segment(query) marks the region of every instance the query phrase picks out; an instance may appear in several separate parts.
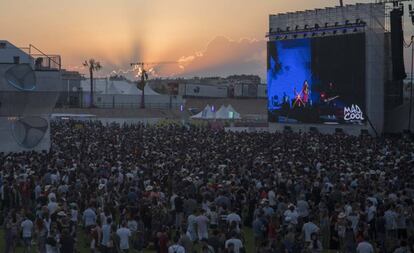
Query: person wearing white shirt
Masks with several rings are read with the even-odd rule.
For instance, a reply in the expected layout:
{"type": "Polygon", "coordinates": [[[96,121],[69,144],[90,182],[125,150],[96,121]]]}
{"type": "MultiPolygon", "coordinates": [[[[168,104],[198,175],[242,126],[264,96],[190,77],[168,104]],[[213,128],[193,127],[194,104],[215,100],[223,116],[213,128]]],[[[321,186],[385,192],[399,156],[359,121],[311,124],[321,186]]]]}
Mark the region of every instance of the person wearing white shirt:
{"type": "Polygon", "coordinates": [[[21,222],[22,236],[24,244],[24,253],[26,253],[30,252],[31,242],[32,237],[33,227],[34,226],[32,221],[26,217],[22,223],[21,222]]]}
{"type": "Polygon", "coordinates": [[[358,244],[357,249],[356,248],[357,253],[374,253],[374,249],[372,245],[367,241],[364,239],[363,241],[358,244]]]}
{"type": "Polygon", "coordinates": [[[174,244],[169,247],[168,249],[168,253],[186,253],[185,248],[179,244],[178,243],[179,239],[178,237],[174,237],[174,244]]]}
{"type": "Polygon", "coordinates": [[[244,248],[243,247],[243,244],[241,240],[235,237],[237,236],[233,233],[233,234],[230,239],[226,240],[225,244],[225,248],[228,249],[230,248],[234,250],[232,251],[235,253],[240,253],[240,249],[244,248]]]}
{"type": "Polygon", "coordinates": [[[53,196],[50,200],[50,201],[47,206],[48,210],[49,210],[49,214],[52,215],[55,213],[58,208],[58,203],[57,205],[56,200],[53,196]]]}
{"type": "Polygon", "coordinates": [[[302,233],[303,231],[304,237],[306,242],[310,242],[312,241],[311,236],[314,233],[318,233],[320,229],[319,228],[319,227],[312,222],[312,220],[307,221],[307,218],[305,218],[305,222],[302,228],[302,233]]]}
{"type": "Polygon", "coordinates": [[[96,220],[97,216],[95,212],[92,208],[88,207],[83,213],[83,218],[84,224],[86,228],[90,227],[96,224],[96,220]]]}
{"type": "Polygon", "coordinates": [[[119,228],[116,232],[120,240],[119,243],[119,249],[124,252],[128,252],[129,248],[129,239],[131,236],[132,235],[130,229],[128,228],[126,223],[124,223],[121,228],[119,228]]]}
{"type": "MultiPolygon", "coordinates": [[[[112,220],[113,219],[109,218],[106,220],[106,224],[102,226],[102,235],[101,244],[104,249],[107,249],[110,245],[109,246],[110,241],[111,231],[111,226],[112,220]]],[[[105,250],[104,252],[106,252],[105,250]]]]}
{"type": "Polygon", "coordinates": [[[284,214],[285,220],[289,220],[291,224],[296,225],[298,224],[298,221],[299,215],[295,208],[296,207],[292,204],[290,204],[289,207],[289,209],[284,212],[284,214]]]}
{"type": "Polygon", "coordinates": [[[227,214],[226,220],[228,224],[229,225],[231,225],[234,221],[236,224],[236,228],[238,233],[240,231],[241,219],[241,218],[237,213],[233,212],[228,215],[227,214]]]}

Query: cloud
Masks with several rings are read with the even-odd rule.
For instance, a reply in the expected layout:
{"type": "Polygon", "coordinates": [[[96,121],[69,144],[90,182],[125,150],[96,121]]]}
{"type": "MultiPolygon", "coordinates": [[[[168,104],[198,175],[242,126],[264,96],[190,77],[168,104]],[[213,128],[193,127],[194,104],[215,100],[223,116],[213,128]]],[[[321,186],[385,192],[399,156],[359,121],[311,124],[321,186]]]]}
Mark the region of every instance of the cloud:
{"type": "MultiPolygon", "coordinates": [[[[266,65],[266,40],[246,39],[233,40],[223,36],[218,36],[209,42],[204,50],[191,52],[178,58],[175,63],[155,65],[148,66],[148,71],[151,77],[191,77],[198,76],[202,77],[213,76],[226,76],[236,74],[253,74],[258,75],[265,81],[266,65]]],[[[121,66],[108,62],[103,62],[103,70],[98,74],[105,75],[121,74],[134,79],[139,71],[138,67],[131,67],[128,62],[121,66]]]]}
{"type": "Polygon", "coordinates": [[[232,40],[222,36],[218,36],[209,42],[205,50],[201,52],[196,52],[192,55],[184,56],[179,59],[180,65],[182,66],[180,74],[184,76],[225,76],[235,74],[255,74],[259,75],[263,78],[265,77],[266,57],[266,41],[263,40],[249,39],[232,40]]]}

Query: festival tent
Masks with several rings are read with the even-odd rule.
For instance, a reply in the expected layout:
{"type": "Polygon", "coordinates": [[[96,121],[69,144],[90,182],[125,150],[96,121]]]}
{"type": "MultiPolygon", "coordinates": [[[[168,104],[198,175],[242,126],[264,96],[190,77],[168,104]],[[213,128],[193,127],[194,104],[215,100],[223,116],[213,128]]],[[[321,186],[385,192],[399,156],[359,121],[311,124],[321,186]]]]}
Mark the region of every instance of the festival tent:
{"type": "Polygon", "coordinates": [[[228,119],[241,119],[240,113],[239,113],[233,108],[231,104],[229,104],[227,108],[228,115],[228,119]]]}
{"type": "Polygon", "coordinates": [[[141,95],[142,91],[141,93],[141,90],[138,89],[135,84],[131,84],[131,85],[128,90],[126,94],[131,95],[141,95]]]}
{"type": "Polygon", "coordinates": [[[112,95],[121,94],[122,92],[116,88],[113,82],[111,82],[105,94],[110,94],[112,95]]]}
{"type": "Polygon", "coordinates": [[[219,119],[228,119],[229,112],[228,114],[228,108],[226,106],[222,105],[218,111],[217,111],[215,116],[217,116],[214,118],[219,119]]]}
{"type": "Polygon", "coordinates": [[[149,85],[145,85],[144,90],[145,95],[155,96],[160,95],[162,95],[158,93],[152,89],[149,85]]]}
{"type": "Polygon", "coordinates": [[[199,113],[191,117],[193,119],[213,119],[215,118],[215,114],[216,113],[212,112],[211,107],[210,105],[206,105],[206,107],[199,113]]]}

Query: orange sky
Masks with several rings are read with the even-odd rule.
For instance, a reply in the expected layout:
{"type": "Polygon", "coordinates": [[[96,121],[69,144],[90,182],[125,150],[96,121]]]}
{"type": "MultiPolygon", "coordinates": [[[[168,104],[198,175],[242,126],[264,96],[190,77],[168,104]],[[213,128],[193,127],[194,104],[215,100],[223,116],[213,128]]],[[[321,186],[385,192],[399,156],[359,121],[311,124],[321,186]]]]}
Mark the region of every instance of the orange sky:
{"type": "MultiPolygon", "coordinates": [[[[27,46],[30,42],[48,53],[61,54],[64,68],[75,69],[85,60],[92,57],[100,61],[106,68],[101,74],[108,74],[113,70],[128,69],[130,61],[177,61],[181,59],[181,65],[165,67],[162,75],[176,74],[181,75],[224,75],[239,71],[262,75],[261,69],[265,64],[265,34],[268,28],[268,14],[290,11],[317,8],[336,5],[340,0],[178,0],[6,0],[0,0],[0,38],[8,40],[19,46],[27,46]],[[186,69],[194,62],[198,62],[196,66],[186,73],[186,69]]],[[[343,0],[348,4],[356,1],[343,0]]]]}

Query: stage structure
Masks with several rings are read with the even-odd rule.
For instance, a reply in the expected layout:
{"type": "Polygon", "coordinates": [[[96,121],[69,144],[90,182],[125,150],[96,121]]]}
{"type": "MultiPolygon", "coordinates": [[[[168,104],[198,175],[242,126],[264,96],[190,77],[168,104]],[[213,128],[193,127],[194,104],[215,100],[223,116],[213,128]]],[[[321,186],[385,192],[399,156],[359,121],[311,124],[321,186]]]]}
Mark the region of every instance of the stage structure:
{"type": "Polygon", "coordinates": [[[61,85],[61,67],[60,56],[54,55],[46,55],[32,45],[26,48],[19,48],[7,41],[0,40],[0,152],[8,153],[9,152],[36,151],[49,150],[51,145],[50,136],[50,114],[56,103],[59,94],[62,90],[61,85]]]}
{"type": "Polygon", "coordinates": [[[384,105],[385,59],[384,55],[385,51],[386,14],[384,2],[374,4],[360,4],[274,15],[270,15],[269,19],[268,48],[268,116],[271,128],[282,129],[288,126],[294,129],[309,130],[310,127],[315,127],[324,132],[334,132],[336,128],[341,128],[348,132],[358,133],[362,130],[381,133],[384,125],[384,105]]]}

